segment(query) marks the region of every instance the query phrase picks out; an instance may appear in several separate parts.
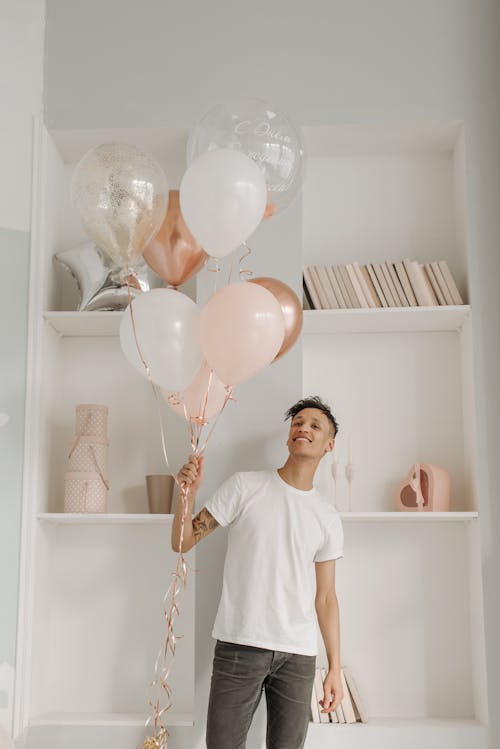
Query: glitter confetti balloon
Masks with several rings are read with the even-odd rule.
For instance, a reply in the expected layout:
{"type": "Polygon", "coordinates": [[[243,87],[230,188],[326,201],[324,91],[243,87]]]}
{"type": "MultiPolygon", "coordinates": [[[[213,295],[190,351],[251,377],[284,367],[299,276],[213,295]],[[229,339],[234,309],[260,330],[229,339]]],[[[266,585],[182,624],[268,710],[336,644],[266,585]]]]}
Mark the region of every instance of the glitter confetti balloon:
{"type": "Polygon", "coordinates": [[[78,210],[87,233],[110,257],[116,265],[126,270],[133,268],[141,256],[147,244],[161,226],[168,204],[168,186],[166,177],[160,165],[150,156],[132,145],[121,143],[104,143],[86,153],[77,165],[72,179],[71,192],[72,201],[78,210]]]}

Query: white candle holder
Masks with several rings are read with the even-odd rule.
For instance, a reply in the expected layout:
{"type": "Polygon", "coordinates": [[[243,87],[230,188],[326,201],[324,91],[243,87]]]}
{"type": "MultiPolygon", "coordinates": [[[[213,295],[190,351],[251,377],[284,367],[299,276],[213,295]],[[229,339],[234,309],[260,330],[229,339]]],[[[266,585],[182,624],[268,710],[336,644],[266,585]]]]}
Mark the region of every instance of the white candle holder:
{"type": "Polygon", "coordinates": [[[345,474],[348,484],[348,511],[352,513],[352,488],[354,476],[354,467],[353,463],[349,462],[345,467],[345,474]]]}
{"type": "Polygon", "coordinates": [[[338,500],[337,487],[337,482],[341,474],[341,464],[337,461],[335,455],[332,460],[331,468],[331,472],[333,480],[334,488],[334,494],[333,499],[335,508],[340,511],[338,500]]]}

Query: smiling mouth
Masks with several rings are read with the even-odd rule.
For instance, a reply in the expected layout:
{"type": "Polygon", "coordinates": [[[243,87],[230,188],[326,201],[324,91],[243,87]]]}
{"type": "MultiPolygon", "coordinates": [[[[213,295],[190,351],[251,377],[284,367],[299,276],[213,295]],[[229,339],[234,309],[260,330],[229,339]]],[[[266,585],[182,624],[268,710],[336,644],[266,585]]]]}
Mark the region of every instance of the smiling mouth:
{"type": "Polygon", "coordinates": [[[312,441],[305,437],[298,437],[293,439],[294,442],[301,441],[307,442],[309,443],[312,441]]]}

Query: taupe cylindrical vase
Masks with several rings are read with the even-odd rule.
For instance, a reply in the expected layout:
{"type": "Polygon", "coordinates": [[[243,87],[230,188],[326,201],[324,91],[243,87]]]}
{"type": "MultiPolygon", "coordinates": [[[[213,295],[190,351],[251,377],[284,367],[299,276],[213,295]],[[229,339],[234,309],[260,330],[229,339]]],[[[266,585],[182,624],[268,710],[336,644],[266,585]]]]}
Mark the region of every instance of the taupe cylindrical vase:
{"type": "Polygon", "coordinates": [[[166,474],[159,474],[155,475],[150,475],[146,476],[146,481],[149,513],[171,514],[173,492],[175,484],[174,476],[166,474]]]}

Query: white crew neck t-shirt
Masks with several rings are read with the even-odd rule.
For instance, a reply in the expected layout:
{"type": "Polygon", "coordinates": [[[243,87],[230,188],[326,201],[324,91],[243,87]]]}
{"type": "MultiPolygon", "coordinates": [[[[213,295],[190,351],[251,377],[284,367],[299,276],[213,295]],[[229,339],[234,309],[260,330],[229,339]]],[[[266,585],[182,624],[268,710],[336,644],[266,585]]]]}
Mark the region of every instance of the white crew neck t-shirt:
{"type": "Polygon", "coordinates": [[[318,654],[315,604],[316,584],[314,563],[343,557],[343,530],[339,512],[315,488],[305,491],[294,488],[283,480],[276,469],[235,473],[227,479],[204,505],[221,526],[229,526],[228,543],[224,569],[222,593],[212,633],[213,637],[220,640],[287,652],[311,655],[318,654]]]}

